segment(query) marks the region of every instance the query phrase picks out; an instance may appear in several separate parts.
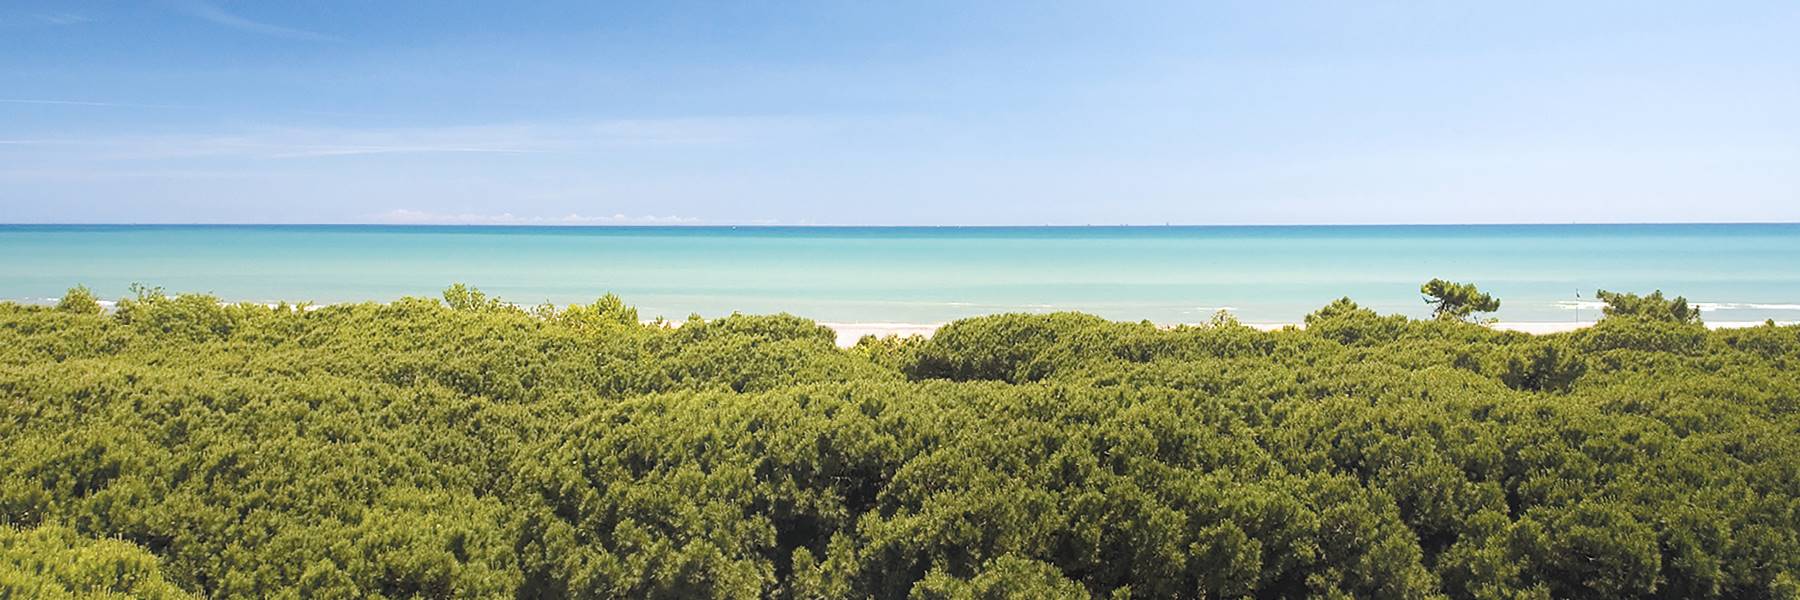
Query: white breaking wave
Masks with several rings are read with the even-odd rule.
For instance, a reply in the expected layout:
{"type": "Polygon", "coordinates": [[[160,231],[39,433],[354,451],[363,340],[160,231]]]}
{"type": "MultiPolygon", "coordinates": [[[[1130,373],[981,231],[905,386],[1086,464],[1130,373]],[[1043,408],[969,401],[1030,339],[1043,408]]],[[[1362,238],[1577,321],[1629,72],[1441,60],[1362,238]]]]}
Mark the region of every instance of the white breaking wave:
{"type": "MultiPolygon", "coordinates": [[[[22,302],[26,304],[45,305],[55,305],[61,302],[62,298],[43,298],[39,299],[23,298],[22,302]]],[[[104,309],[111,309],[117,306],[117,302],[112,300],[96,299],[96,303],[104,309]]],[[[11,301],[11,299],[0,299],[0,301],[11,301]]]]}
{"type": "MultiPolygon", "coordinates": [[[[1694,307],[1703,312],[1710,312],[1722,310],[1760,310],[1783,311],[1800,311],[1800,303],[1756,303],[1734,302],[1690,302],[1694,307]]],[[[1600,310],[1606,306],[1604,302],[1595,300],[1562,300],[1554,303],[1557,307],[1566,310],[1600,310]]]]}
{"type": "Polygon", "coordinates": [[[1695,302],[1694,305],[1703,311],[1728,310],[1800,310],[1800,304],[1782,303],[1713,303],[1695,302]]]}
{"type": "Polygon", "coordinates": [[[1569,310],[1598,310],[1605,307],[1605,303],[1597,300],[1561,300],[1554,303],[1559,308],[1569,310]]]}

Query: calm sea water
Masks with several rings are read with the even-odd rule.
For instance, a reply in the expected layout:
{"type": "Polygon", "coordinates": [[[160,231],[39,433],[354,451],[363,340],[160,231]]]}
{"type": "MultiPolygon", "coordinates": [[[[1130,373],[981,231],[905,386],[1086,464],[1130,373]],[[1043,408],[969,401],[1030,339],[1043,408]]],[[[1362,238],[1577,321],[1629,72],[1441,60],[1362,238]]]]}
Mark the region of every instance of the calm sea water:
{"type": "Polygon", "coordinates": [[[1704,303],[1708,321],[1800,320],[1800,224],[1681,225],[885,228],[747,227],[54,226],[0,225],[0,299],[42,303],[81,283],[105,297],[123,297],[133,281],[183,292],[208,292],[229,300],[343,302],[437,295],[447,284],[464,282],[515,303],[587,302],[606,292],[618,293],[647,317],[789,312],[828,322],[936,323],[964,316],[1013,311],[1082,310],[1115,319],[1172,323],[1205,321],[1215,310],[1230,309],[1246,322],[1291,322],[1342,295],[1385,312],[1426,315],[1417,287],[1432,276],[1474,282],[1504,300],[1498,318],[1509,321],[1586,321],[1598,316],[1591,297],[1596,288],[1646,292],[1657,288],[1704,303]]]}

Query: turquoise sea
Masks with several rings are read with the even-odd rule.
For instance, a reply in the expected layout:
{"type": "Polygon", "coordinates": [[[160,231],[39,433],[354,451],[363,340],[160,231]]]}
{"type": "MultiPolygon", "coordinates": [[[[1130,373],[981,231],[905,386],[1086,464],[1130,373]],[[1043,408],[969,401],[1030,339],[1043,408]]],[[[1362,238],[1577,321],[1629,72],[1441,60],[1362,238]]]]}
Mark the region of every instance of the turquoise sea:
{"type": "Polygon", "coordinates": [[[68,287],[84,283],[105,298],[124,297],[133,281],[177,292],[207,292],[232,301],[385,301],[408,295],[433,296],[458,281],[521,304],[588,302],[606,292],[618,293],[647,317],[789,312],[831,323],[939,323],[959,317],[1002,312],[1086,311],[1114,319],[1166,323],[1201,322],[1222,308],[1251,323],[1294,322],[1340,295],[1385,312],[1426,315],[1417,287],[1431,277],[1474,282],[1504,300],[1500,320],[1523,322],[1589,321],[1598,316],[1591,294],[1598,288],[1645,292],[1658,288],[1702,303],[1708,321],[1800,320],[1800,224],[1627,225],[1059,227],[550,227],[420,226],[0,225],[0,300],[49,303],[68,287]]]}

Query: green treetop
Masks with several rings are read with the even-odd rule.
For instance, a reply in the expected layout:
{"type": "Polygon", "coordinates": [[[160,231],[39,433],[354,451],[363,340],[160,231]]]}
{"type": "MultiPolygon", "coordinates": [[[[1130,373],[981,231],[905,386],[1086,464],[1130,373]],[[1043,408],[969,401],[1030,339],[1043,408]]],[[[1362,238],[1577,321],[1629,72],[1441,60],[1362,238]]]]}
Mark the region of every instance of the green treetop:
{"type": "Polygon", "coordinates": [[[1678,296],[1672,299],[1666,299],[1660,289],[1643,296],[1635,294],[1598,290],[1595,296],[1605,302],[1604,313],[1607,317],[1618,317],[1688,324],[1701,322],[1701,316],[1698,307],[1689,304],[1685,297],[1678,296]]]}
{"type": "Polygon", "coordinates": [[[1498,311],[1501,302],[1489,294],[1481,292],[1473,283],[1457,283],[1435,278],[1421,286],[1421,293],[1427,303],[1433,305],[1433,317],[1442,320],[1467,320],[1475,313],[1498,311]]]}

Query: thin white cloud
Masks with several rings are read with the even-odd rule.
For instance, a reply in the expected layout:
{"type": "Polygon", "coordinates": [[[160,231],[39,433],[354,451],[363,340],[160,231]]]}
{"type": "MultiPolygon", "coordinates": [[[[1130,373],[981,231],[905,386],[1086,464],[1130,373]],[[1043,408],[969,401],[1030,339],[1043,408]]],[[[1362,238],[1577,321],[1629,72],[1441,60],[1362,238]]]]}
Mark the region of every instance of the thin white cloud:
{"type": "Polygon", "coordinates": [[[89,137],[0,139],[0,146],[39,146],[45,154],[64,158],[106,160],[153,160],[215,157],[269,160],[412,154],[522,154],[579,152],[643,146],[712,145],[801,134],[818,127],[799,119],[721,118],[688,118],[377,129],[312,128],[262,128],[229,133],[134,135],[89,137]]]}
{"type": "Polygon", "coordinates": [[[73,106],[105,107],[146,108],[196,108],[190,106],[178,105],[131,103],[107,102],[73,100],[51,99],[0,98],[0,103],[11,104],[42,105],[73,106]]]}
{"type": "Polygon", "coordinates": [[[230,151],[247,147],[262,157],[273,159],[321,158],[392,154],[482,153],[501,154],[525,154],[565,150],[575,146],[575,142],[554,128],[529,125],[483,125],[390,129],[324,129],[290,128],[265,130],[223,137],[217,140],[220,150],[230,151]]]}
{"type": "MultiPolygon", "coordinates": [[[[124,102],[59,99],[26,98],[0,98],[0,104],[42,105],[51,106],[118,108],[171,109],[197,111],[217,111],[221,108],[197,105],[124,102]]],[[[387,118],[392,116],[356,112],[309,110],[282,111],[298,114],[345,117],[387,118]]]]}
{"type": "Polygon", "coordinates": [[[49,139],[0,139],[0,145],[42,147],[46,153],[62,153],[70,158],[109,160],[148,160],[201,158],[295,159],[387,154],[482,153],[516,154],[548,151],[556,146],[556,142],[520,132],[480,128],[444,128],[438,129],[384,130],[280,129],[237,134],[207,135],[181,134],[171,135],[49,139]]]}
{"type": "Polygon", "coordinates": [[[298,158],[390,154],[455,153],[478,153],[523,154],[544,152],[545,150],[525,148],[463,146],[394,145],[396,146],[343,145],[333,146],[300,147],[290,151],[267,155],[271,158],[298,158]]]}
{"type": "Polygon", "coordinates": [[[63,11],[43,12],[27,12],[0,8],[0,29],[51,27],[57,27],[75,25],[95,21],[93,17],[80,13],[63,11]]]}
{"type": "Polygon", "coordinates": [[[233,14],[202,0],[178,0],[172,4],[176,10],[194,17],[223,26],[243,31],[282,38],[307,41],[335,42],[343,40],[335,36],[256,21],[233,14]]]}
{"type": "Polygon", "coordinates": [[[428,225],[673,225],[698,223],[699,219],[690,217],[645,215],[639,216],[616,214],[609,216],[590,216],[573,213],[557,217],[515,215],[511,213],[488,214],[474,213],[441,213],[404,209],[396,209],[371,216],[378,223],[428,225]]]}
{"type": "Polygon", "coordinates": [[[187,169],[135,170],[105,170],[89,168],[73,169],[0,169],[0,181],[43,181],[70,182],[115,179],[217,180],[224,179],[249,179],[270,177],[268,173],[243,170],[209,170],[187,169]]]}
{"type": "Polygon", "coordinates": [[[79,24],[93,21],[93,18],[82,14],[67,12],[53,12],[51,13],[40,13],[33,16],[38,22],[49,25],[59,26],[79,24]]]}

